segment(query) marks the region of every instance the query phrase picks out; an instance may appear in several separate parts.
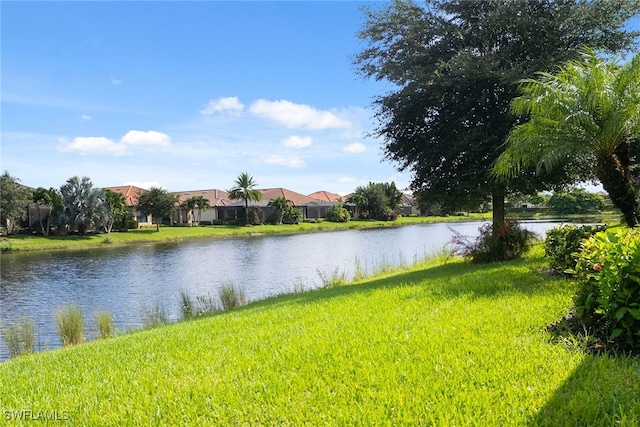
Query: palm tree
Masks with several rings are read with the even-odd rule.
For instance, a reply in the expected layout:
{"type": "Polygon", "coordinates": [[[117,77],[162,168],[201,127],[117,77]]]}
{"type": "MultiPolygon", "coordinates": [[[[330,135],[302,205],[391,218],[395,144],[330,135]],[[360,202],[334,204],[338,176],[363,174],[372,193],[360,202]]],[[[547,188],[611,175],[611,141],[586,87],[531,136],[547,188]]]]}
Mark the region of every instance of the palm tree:
{"type": "Polygon", "coordinates": [[[197,223],[200,224],[202,211],[207,209],[211,207],[209,200],[203,196],[194,196],[184,201],[182,206],[187,210],[187,215],[191,216],[193,209],[197,209],[198,219],[197,223]]]}
{"type": "Polygon", "coordinates": [[[257,185],[252,177],[246,172],[242,172],[236,179],[234,183],[235,184],[228,192],[228,197],[232,200],[244,200],[245,204],[245,225],[247,224],[248,218],[248,205],[249,201],[253,201],[257,202],[262,200],[262,194],[259,190],[255,189],[257,185]]]}
{"type": "Polygon", "coordinates": [[[198,219],[198,226],[201,220],[202,211],[208,209],[212,206],[211,205],[209,200],[203,196],[195,196],[194,198],[196,203],[195,208],[197,209],[198,219]]]}
{"type": "Polygon", "coordinates": [[[54,213],[54,209],[62,207],[62,199],[60,194],[56,189],[52,188],[46,189],[42,187],[38,187],[33,194],[33,201],[36,206],[40,227],[44,236],[49,236],[51,228],[51,223],[54,213]],[[42,207],[46,207],[48,212],[46,218],[47,220],[46,227],[43,223],[42,207]]]}
{"type": "Polygon", "coordinates": [[[529,116],[529,121],[515,127],[508,138],[506,150],[497,161],[493,172],[501,179],[516,176],[521,169],[535,166],[538,173],[542,171],[548,172],[558,166],[565,165],[582,180],[597,178],[608,193],[614,205],[620,209],[628,226],[633,227],[640,223],[640,205],[637,199],[632,170],[634,150],[638,150],[640,141],[640,53],[622,66],[613,62],[599,59],[593,49],[583,49],[580,60],[569,62],[556,74],[540,73],[540,78],[536,80],[528,79],[521,82],[522,96],[513,100],[512,108],[515,113],[529,116]]]}
{"type": "Polygon", "coordinates": [[[283,221],[284,214],[290,206],[290,201],[283,197],[279,197],[270,200],[267,206],[275,208],[277,212],[277,225],[281,225],[283,221]]]}
{"type": "Polygon", "coordinates": [[[363,194],[359,193],[353,193],[347,200],[347,202],[354,205],[354,218],[359,220],[360,213],[363,208],[367,206],[368,200],[363,194]]]}
{"type": "Polygon", "coordinates": [[[95,224],[106,207],[106,198],[104,190],[93,187],[91,180],[87,177],[81,178],[74,176],[61,186],[60,193],[65,207],[64,212],[60,217],[66,219],[69,226],[83,234],[95,224]]]}
{"type": "MultiPolygon", "coordinates": [[[[195,208],[197,203],[196,202],[195,197],[191,197],[184,201],[181,205],[181,207],[185,209],[187,217],[187,221],[190,227],[192,226],[192,212],[195,208]]],[[[180,216],[182,215],[181,213],[180,216]]]]}

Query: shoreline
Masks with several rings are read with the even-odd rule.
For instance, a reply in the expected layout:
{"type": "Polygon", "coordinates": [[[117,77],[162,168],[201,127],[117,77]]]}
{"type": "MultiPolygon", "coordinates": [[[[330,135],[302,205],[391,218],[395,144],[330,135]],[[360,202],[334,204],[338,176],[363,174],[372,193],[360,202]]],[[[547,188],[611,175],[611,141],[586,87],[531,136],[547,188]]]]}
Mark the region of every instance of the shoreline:
{"type": "MultiPolygon", "coordinates": [[[[491,221],[491,212],[487,213],[474,213],[458,216],[434,216],[400,217],[395,221],[355,220],[342,223],[323,221],[294,224],[247,226],[215,225],[208,225],[192,227],[176,226],[162,226],[159,232],[153,227],[103,234],[74,235],[60,236],[53,235],[48,237],[37,234],[28,235],[22,234],[0,237],[0,254],[71,251],[134,245],[139,244],[167,243],[206,238],[224,239],[246,237],[288,235],[359,229],[372,229],[424,224],[445,223],[491,221]]],[[[550,215],[538,216],[524,215],[517,213],[507,213],[507,219],[519,221],[616,222],[617,218],[616,214],[606,213],[591,215],[569,215],[562,218],[550,215]]]]}

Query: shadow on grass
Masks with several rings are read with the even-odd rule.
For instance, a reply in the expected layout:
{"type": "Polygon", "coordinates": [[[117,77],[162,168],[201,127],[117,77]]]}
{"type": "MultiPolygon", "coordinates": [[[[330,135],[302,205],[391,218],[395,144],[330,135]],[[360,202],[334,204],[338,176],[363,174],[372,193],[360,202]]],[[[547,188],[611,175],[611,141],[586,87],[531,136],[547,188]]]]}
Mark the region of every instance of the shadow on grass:
{"type": "Polygon", "coordinates": [[[311,303],[326,299],[370,292],[380,289],[387,289],[397,287],[415,286],[418,291],[426,294],[448,298],[466,295],[472,298],[484,298],[515,293],[531,295],[544,291],[552,281],[562,280],[535,271],[527,260],[478,265],[461,262],[454,262],[422,269],[394,274],[385,277],[365,279],[355,284],[350,284],[333,288],[322,288],[299,293],[281,295],[277,297],[255,302],[250,306],[268,306],[292,303],[311,303]]]}
{"type": "Polygon", "coordinates": [[[587,356],[566,381],[557,389],[552,397],[530,422],[530,426],[593,426],[638,425],[640,414],[640,359],[627,357],[587,356]]]}

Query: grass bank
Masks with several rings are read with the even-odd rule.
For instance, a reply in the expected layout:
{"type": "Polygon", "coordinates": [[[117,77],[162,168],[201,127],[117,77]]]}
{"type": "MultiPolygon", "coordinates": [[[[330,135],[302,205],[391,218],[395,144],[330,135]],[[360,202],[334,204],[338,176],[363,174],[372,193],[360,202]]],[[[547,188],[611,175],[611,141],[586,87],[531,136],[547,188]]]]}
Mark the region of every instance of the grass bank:
{"type": "Polygon", "coordinates": [[[640,421],[640,365],[636,359],[588,355],[566,346],[550,343],[544,327],[566,313],[574,290],[569,282],[537,272],[544,265],[539,247],[535,255],[523,261],[480,266],[454,260],[445,264],[423,265],[343,286],[272,298],[234,311],[73,347],[18,358],[0,365],[0,413],[7,421],[28,413],[31,417],[53,413],[74,425],[444,425],[511,426],[534,425],[637,425],[640,421]]]}
{"type": "Polygon", "coordinates": [[[1,252],[14,251],[35,251],[76,250],[89,249],[98,247],[145,243],[178,241],[201,238],[224,238],[257,235],[270,235],[304,233],[351,229],[395,227],[410,224],[481,220],[490,218],[489,214],[471,214],[463,216],[431,217],[404,217],[392,222],[378,221],[352,221],[345,223],[337,223],[325,221],[314,223],[302,223],[294,225],[263,225],[251,227],[235,226],[167,227],[161,227],[158,233],[155,226],[141,229],[103,234],[80,236],[76,235],[64,236],[19,235],[0,238],[0,248],[1,252]]]}

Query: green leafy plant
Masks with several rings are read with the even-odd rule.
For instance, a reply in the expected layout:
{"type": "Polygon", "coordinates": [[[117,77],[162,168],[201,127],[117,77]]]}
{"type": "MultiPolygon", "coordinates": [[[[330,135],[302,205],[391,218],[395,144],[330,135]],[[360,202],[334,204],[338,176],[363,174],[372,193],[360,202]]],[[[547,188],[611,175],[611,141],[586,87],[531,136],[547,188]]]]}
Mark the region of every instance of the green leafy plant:
{"type": "Polygon", "coordinates": [[[454,235],[451,242],[459,254],[473,263],[480,263],[501,261],[518,259],[524,255],[530,247],[532,242],[535,238],[536,234],[521,227],[518,223],[510,221],[506,221],[494,232],[492,224],[487,224],[479,228],[479,235],[475,238],[469,238],[450,228],[454,235]]]}
{"type": "Polygon", "coordinates": [[[574,271],[580,287],[574,298],[576,317],[605,343],[611,343],[617,349],[636,352],[640,350],[640,279],[640,229],[630,229],[615,233],[600,232],[585,242],[574,271]]]}
{"type": "Polygon", "coordinates": [[[26,317],[22,317],[19,321],[5,325],[1,328],[1,332],[11,357],[15,357],[33,352],[35,337],[35,326],[34,321],[26,317]]]}
{"type": "Polygon", "coordinates": [[[82,343],[85,339],[83,333],[84,329],[83,322],[83,316],[81,308],[76,305],[69,305],[56,311],[56,323],[59,335],[62,341],[63,346],[74,345],[82,343]]]}
{"type": "Polygon", "coordinates": [[[567,225],[559,225],[548,231],[545,240],[545,256],[549,261],[550,267],[557,272],[564,272],[575,267],[583,241],[587,239],[595,234],[606,230],[606,225],[583,226],[567,225]]]}
{"type": "Polygon", "coordinates": [[[348,210],[340,203],[336,203],[336,204],[332,206],[327,209],[326,220],[333,222],[348,222],[350,219],[350,214],[348,210]]]}

